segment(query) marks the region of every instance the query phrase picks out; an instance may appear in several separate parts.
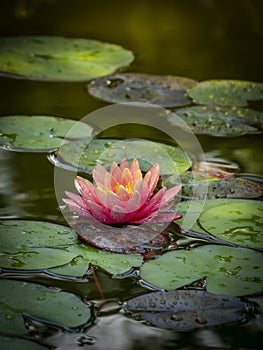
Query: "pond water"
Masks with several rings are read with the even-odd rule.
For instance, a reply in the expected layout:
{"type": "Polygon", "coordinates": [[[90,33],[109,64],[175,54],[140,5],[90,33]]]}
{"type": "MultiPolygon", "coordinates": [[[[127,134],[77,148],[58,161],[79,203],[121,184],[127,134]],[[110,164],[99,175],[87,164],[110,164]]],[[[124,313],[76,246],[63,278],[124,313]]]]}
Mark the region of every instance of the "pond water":
{"type": "MultiPolygon", "coordinates": [[[[126,70],[130,72],[183,76],[199,81],[211,79],[233,79],[263,82],[262,64],[263,60],[263,2],[259,0],[218,0],[168,1],[145,0],[138,2],[115,1],[55,0],[11,0],[0,4],[0,32],[2,36],[17,35],[57,35],[88,38],[118,44],[134,52],[135,60],[126,70]]],[[[56,325],[39,325],[37,319],[33,325],[37,330],[35,342],[31,343],[32,349],[44,348],[75,349],[90,347],[94,349],[189,349],[193,348],[218,349],[249,349],[262,348],[263,300],[262,295],[250,297],[262,308],[257,316],[243,324],[183,332],[170,331],[143,325],[135,319],[126,317],[120,309],[123,302],[148,290],[139,285],[136,276],[115,279],[99,268],[94,275],[89,275],[85,281],[51,278],[40,272],[22,273],[4,270],[2,277],[40,283],[74,293],[88,303],[92,303],[96,317],[94,324],[82,333],[73,333],[63,330],[56,325]]],[[[44,153],[33,154],[0,150],[1,169],[0,174],[0,219],[22,219],[43,220],[64,224],[65,220],[59,209],[54,189],[54,167],[44,153]]],[[[29,80],[18,80],[1,76],[0,81],[0,115],[53,115],[78,120],[92,112],[109,104],[87,94],[86,82],[44,82],[29,80]]],[[[234,138],[205,136],[197,136],[207,157],[219,158],[238,164],[240,172],[263,176],[262,153],[262,135],[246,135],[234,138]]],[[[152,138],[142,127],[137,134],[152,138]]],[[[121,131],[114,130],[114,137],[122,137],[121,131]]],[[[257,108],[262,110],[262,105],[258,103],[257,108]]],[[[137,136],[133,130],[132,137],[137,136]]]]}

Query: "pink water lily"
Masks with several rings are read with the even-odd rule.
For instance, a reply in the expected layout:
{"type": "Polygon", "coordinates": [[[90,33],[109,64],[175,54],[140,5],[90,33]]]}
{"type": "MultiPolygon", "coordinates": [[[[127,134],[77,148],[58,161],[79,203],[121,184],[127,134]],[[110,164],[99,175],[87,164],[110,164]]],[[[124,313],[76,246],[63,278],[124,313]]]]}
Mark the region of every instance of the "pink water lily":
{"type": "Polygon", "coordinates": [[[160,175],[160,171],[158,163],[152,166],[143,178],[138,160],[134,159],[129,166],[127,159],[123,159],[118,167],[116,161],[112,164],[109,172],[102,166],[98,164],[93,171],[93,175],[94,185],[88,180],[78,176],[75,180],[75,186],[80,195],[75,194],[70,192],[66,192],[67,198],[62,199],[69,209],[79,216],[94,219],[105,224],[135,224],[154,223],[169,222],[178,219],[182,216],[171,211],[174,198],[182,187],[179,185],[169,189],[162,187],[158,192],[154,194],[160,175]]]}

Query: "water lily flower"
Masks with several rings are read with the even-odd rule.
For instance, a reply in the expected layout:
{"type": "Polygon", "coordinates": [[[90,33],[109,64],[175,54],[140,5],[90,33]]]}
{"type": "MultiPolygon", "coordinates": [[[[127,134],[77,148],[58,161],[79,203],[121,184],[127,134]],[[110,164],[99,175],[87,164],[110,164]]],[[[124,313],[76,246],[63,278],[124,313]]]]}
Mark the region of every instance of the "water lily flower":
{"type": "Polygon", "coordinates": [[[181,189],[180,185],[168,189],[164,186],[154,194],[160,175],[160,171],[158,163],[152,166],[150,170],[143,176],[137,159],[133,160],[130,165],[126,159],[123,159],[119,166],[113,161],[109,172],[98,163],[93,171],[93,176],[94,184],[88,180],[81,177],[77,176],[75,180],[75,186],[80,195],[75,194],[70,192],[66,192],[67,198],[62,199],[69,209],[79,216],[96,220],[104,224],[108,224],[112,225],[119,224],[133,224],[156,223],[170,222],[174,220],[178,219],[182,216],[170,210],[174,203],[174,198],[181,189]]]}

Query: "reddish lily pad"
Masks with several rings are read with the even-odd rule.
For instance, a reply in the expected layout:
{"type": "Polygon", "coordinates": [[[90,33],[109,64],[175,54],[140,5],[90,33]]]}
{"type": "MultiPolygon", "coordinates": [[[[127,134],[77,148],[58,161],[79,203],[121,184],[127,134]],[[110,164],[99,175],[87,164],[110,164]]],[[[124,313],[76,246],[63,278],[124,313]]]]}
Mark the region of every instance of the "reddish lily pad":
{"type": "Polygon", "coordinates": [[[224,295],[217,295],[203,291],[191,290],[174,290],[165,292],[156,292],[150,293],[133,298],[127,301],[125,305],[125,310],[129,312],[136,313],[136,317],[146,321],[152,325],[162,328],[168,329],[185,330],[189,330],[226,324],[245,321],[248,317],[249,311],[249,304],[245,302],[241,301],[237,298],[224,295]]]}
{"type": "Polygon", "coordinates": [[[212,105],[229,106],[246,106],[248,101],[263,100],[263,85],[262,83],[246,81],[234,80],[208,80],[200,83],[187,91],[189,97],[191,97],[195,103],[202,104],[212,105]]]}
{"type": "Polygon", "coordinates": [[[88,88],[90,94],[105,101],[117,103],[126,102],[140,102],[156,104],[160,106],[172,107],[190,104],[190,100],[187,96],[186,89],[194,86],[198,83],[191,79],[173,76],[163,76],[146,74],[130,73],[124,74],[116,74],[97,79],[91,82],[88,88]]]}
{"type": "MultiPolygon", "coordinates": [[[[215,136],[239,136],[245,134],[249,134],[260,133],[258,127],[261,123],[262,113],[254,110],[241,108],[231,107],[207,106],[193,106],[176,110],[176,114],[186,122],[196,134],[207,134],[215,136]]],[[[176,123],[176,119],[172,115],[168,117],[168,121],[172,124],[176,123]]]]}
{"type": "Polygon", "coordinates": [[[182,187],[182,195],[189,198],[196,199],[201,199],[205,198],[209,199],[224,198],[257,198],[263,196],[263,183],[260,183],[241,178],[236,178],[232,177],[228,178],[214,181],[204,182],[198,182],[186,184],[182,187]],[[201,191],[203,187],[204,191],[201,191]],[[193,189],[195,190],[193,195],[193,189]]]}
{"type": "Polygon", "coordinates": [[[128,254],[135,253],[145,253],[145,248],[159,249],[168,242],[168,236],[161,233],[167,225],[158,224],[154,225],[126,225],[118,227],[103,225],[97,222],[85,221],[80,219],[70,224],[82,240],[91,245],[104,250],[112,252],[128,254]]]}

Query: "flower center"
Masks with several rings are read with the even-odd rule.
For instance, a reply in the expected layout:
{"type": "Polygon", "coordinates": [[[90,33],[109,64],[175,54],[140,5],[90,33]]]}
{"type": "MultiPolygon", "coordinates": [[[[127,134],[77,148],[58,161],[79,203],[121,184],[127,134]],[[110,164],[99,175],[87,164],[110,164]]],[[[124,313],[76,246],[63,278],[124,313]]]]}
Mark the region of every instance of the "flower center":
{"type": "Polygon", "coordinates": [[[117,194],[121,185],[125,188],[125,189],[129,194],[130,195],[134,194],[133,193],[133,192],[130,182],[127,182],[129,183],[125,186],[122,185],[123,184],[117,183],[116,188],[116,192],[117,194]]]}

